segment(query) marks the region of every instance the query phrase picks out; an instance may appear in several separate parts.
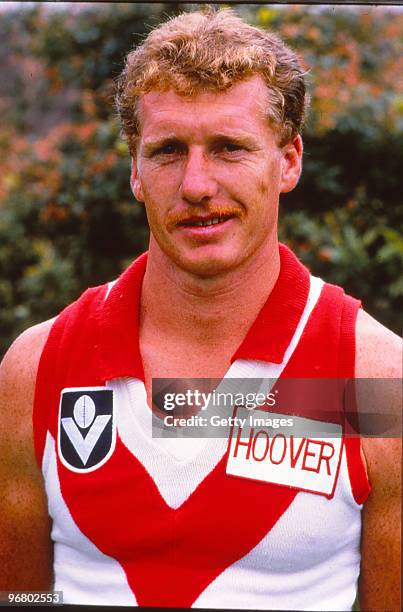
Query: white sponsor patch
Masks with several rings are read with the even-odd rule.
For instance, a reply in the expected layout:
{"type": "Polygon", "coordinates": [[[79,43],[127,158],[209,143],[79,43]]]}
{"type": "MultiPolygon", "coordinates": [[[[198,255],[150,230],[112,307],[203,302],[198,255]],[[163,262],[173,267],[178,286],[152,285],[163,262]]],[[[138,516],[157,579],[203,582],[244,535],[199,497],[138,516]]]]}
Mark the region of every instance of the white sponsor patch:
{"type": "Polygon", "coordinates": [[[342,426],[331,423],[324,423],[300,417],[291,417],[293,425],[276,429],[261,424],[265,419],[269,423],[276,419],[284,419],[290,424],[290,415],[276,414],[255,410],[252,412],[242,409],[237,411],[237,416],[246,418],[244,425],[235,426],[232,430],[229,445],[229,453],[226,470],[228,475],[271,483],[329,496],[333,495],[336,484],[340,464],[343,441],[342,436],[342,426]],[[324,436],[319,432],[326,431],[324,436]]]}

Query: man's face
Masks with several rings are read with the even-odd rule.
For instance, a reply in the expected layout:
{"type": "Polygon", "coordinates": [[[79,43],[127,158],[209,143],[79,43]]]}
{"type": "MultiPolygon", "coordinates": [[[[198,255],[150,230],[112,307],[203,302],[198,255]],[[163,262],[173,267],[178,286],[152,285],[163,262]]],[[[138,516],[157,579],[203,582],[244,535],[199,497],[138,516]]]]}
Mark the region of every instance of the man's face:
{"type": "Polygon", "coordinates": [[[196,275],[207,276],[218,274],[234,269],[276,240],[279,193],[292,190],[298,180],[301,166],[302,145],[299,137],[285,147],[279,148],[273,131],[269,126],[264,113],[267,103],[267,94],[264,82],[258,75],[241,82],[224,92],[204,92],[189,98],[177,95],[174,91],[148,93],[141,98],[139,107],[141,131],[137,148],[137,159],[133,160],[131,185],[137,199],[144,202],[152,235],[150,248],[159,248],[170,260],[181,268],[196,275]]]}

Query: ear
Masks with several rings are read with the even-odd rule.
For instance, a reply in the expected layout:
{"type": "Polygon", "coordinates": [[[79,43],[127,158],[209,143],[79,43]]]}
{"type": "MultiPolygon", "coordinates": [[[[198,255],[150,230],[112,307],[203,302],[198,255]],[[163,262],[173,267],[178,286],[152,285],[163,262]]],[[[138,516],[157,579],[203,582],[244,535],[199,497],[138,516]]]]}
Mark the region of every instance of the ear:
{"type": "Polygon", "coordinates": [[[130,184],[134,197],[140,202],[144,202],[144,197],[139,176],[137,164],[137,159],[134,157],[132,157],[131,162],[131,169],[130,184]]]}
{"type": "Polygon", "coordinates": [[[297,135],[292,141],[284,146],[282,150],[283,154],[281,175],[280,188],[280,193],[286,193],[291,191],[297,185],[302,169],[302,163],[303,143],[300,135],[297,135]]]}

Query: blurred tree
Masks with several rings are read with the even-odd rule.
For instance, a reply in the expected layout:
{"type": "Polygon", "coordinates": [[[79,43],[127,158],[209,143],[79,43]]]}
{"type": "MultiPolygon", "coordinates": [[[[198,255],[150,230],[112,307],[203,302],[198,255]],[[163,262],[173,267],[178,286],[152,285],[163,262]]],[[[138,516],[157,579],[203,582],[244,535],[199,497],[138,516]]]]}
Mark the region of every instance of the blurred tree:
{"type": "Polygon", "coordinates": [[[298,189],[283,198],[279,232],[314,272],[330,282],[342,285],[345,289],[361,299],[366,310],[386,325],[401,334],[403,299],[403,239],[400,231],[403,225],[400,169],[403,163],[401,140],[403,129],[403,57],[402,53],[403,13],[394,9],[347,7],[347,8],[295,7],[260,7],[254,14],[255,23],[279,31],[286,41],[299,52],[306,67],[312,96],[311,112],[304,136],[304,169],[298,189]]]}
{"type": "MultiPolygon", "coordinates": [[[[132,3],[120,4],[69,5],[69,11],[42,4],[27,9],[5,11],[0,15],[1,59],[5,77],[0,82],[0,108],[3,120],[0,130],[0,304],[1,352],[24,327],[55,314],[89,285],[104,282],[117,275],[131,259],[146,248],[148,232],[143,209],[135,204],[129,186],[130,165],[126,146],[119,136],[119,128],[113,104],[113,81],[121,70],[125,54],[155,24],[180,10],[189,10],[193,5],[132,3]]],[[[403,14],[395,9],[285,6],[236,6],[250,21],[279,32],[303,56],[312,93],[312,110],[305,134],[304,172],[298,189],[282,199],[281,234],[316,274],[341,285],[364,302],[366,309],[385,324],[399,331],[403,297],[403,243],[400,231],[403,215],[399,184],[402,161],[403,92],[400,87],[402,70],[401,42],[403,14]]]]}

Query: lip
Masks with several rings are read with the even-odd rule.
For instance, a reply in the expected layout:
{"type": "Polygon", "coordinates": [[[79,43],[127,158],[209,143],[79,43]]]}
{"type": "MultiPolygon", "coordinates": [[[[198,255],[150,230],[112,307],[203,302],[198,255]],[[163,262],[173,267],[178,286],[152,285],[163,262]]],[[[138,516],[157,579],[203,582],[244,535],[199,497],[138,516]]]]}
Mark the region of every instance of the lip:
{"type": "MultiPolygon", "coordinates": [[[[208,239],[219,236],[227,230],[236,219],[234,215],[217,224],[202,226],[177,224],[176,229],[185,235],[197,239],[208,239]]],[[[188,219],[187,222],[207,220],[216,218],[216,215],[203,217],[199,217],[192,219],[188,219]]]]}
{"type": "Polygon", "coordinates": [[[235,215],[231,214],[223,214],[217,213],[210,213],[206,215],[202,215],[198,214],[198,215],[191,216],[177,223],[178,226],[188,225],[193,223],[197,223],[203,221],[208,221],[223,217],[227,217],[224,219],[227,220],[235,215]]]}

